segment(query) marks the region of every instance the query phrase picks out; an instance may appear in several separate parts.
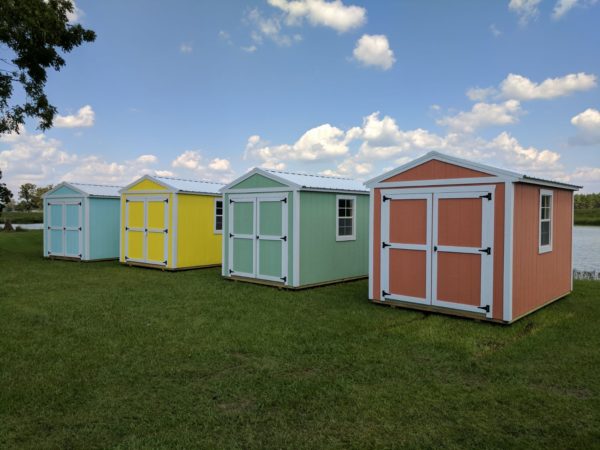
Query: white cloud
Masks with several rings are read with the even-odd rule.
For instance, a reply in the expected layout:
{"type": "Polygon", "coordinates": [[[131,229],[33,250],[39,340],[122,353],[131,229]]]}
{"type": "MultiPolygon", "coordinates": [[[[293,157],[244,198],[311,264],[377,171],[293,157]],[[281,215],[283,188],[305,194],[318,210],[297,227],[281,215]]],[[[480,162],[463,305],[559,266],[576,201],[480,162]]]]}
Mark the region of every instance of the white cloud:
{"type": "Polygon", "coordinates": [[[204,158],[200,151],[192,150],[188,150],[179,155],[173,160],[171,164],[173,168],[181,168],[193,172],[194,177],[205,180],[218,181],[228,181],[232,178],[233,174],[229,160],[225,159],[217,158],[212,159],[208,164],[204,164],[204,158]]]}
{"type": "Polygon", "coordinates": [[[241,49],[246,52],[249,53],[253,53],[257,50],[257,46],[255,45],[251,45],[249,46],[242,46],[241,49]]]}
{"type": "Polygon", "coordinates": [[[61,116],[63,115],[57,115],[54,120],[54,126],[58,128],[92,127],[95,120],[95,113],[90,105],[86,105],[78,110],[77,114],[73,115],[61,116]]]}
{"type": "Polygon", "coordinates": [[[302,39],[299,34],[290,35],[282,33],[282,25],[280,19],[274,16],[270,17],[264,17],[258,9],[254,8],[248,12],[246,19],[254,28],[251,34],[252,39],[257,46],[263,44],[264,39],[268,39],[277,45],[283,47],[288,47],[302,39]]]}
{"type": "Polygon", "coordinates": [[[366,23],[366,9],[362,7],[351,5],[347,6],[340,0],[329,1],[319,0],[268,0],[271,5],[281,10],[285,13],[286,21],[289,25],[299,25],[303,20],[307,20],[311,25],[328,27],[342,33],[360,27],[366,23]]]}
{"type": "Polygon", "coordinates": [[[492,87],[484,88],[474,87],[476,88],[470,88],[466,93],[468,98],[473,101],[483,101],[497,93],[496,89],[492,87]]]}
{"type": "Polygon", "coordinates": [[[209,168],[216,171],[223,172],[230,171],[231,169],[231,165],[229,160],[225,159],[218,158],[214,158],[209,164],[209,168]]]}
{"type": "Polygon", "coordinates": [[[509,10],[515,13],[519,16],[519,23],[523,26],[527,24],[531,20],[537,18],[539,11],[538,6],[541,0],[510,0],[508,7],[509,7],[509,10]]]}
{"type": "Polygon", "coordinates": [[[230,33],[224,30],[220,30],[218,33],[218,35],[219,39],[225,42],[230,45],[233,45],[233,41],[231,38],[231,37],[230,33]]]}
{"type": "Polygon", "coordinates": [[[592,167],[586,166],[576,168],[572,173],[568,174],[564,177],[564,181],[583,186],[582,191],[591,193],[600,191],[600,167],[592,167]]]}
{"type": "Polygon", "coordinates": [[[154,155],[148,154],[146,155],[142,155],[135,160],[138,162],[144,164],[153,164],[158,162],[158,158],[154,155]]]}
{"type": "Polygon", "coordinates": [[[590,6],[595,4],[598,0],[558,0],[556,3],[552,13],[552,19],[558,20],[568,13],[572,9],[577,6],[590,6]]]}
{"type": "MultiPolygon", "coordinates": [[[[98,155],[84,155],[71,153],[63,149],[60,141],[52,139],[41,133],[31,135],[23,126],[19,134],[13,133],[0,136],[0,168],[3,172],[3,179],[12,191],[16,192],[21,184],[29,182],[41,185],[55,184],[61,181],[71,181],[125,186],[144,174],[167,176],[178,176],[176,172],[155,165],[159,164],[159,158],[151,154],[143,154],[131,159],[112,161],[98,155]]],[[[217,181],[226,181],[232,178],[232,173],[228,159],[213,158],[206,167],[200,163],[202,157],[199,152],[185,152],[176,159],[183,164],[170,164],[184,170],[191,169],[195,179],[209,179],[217,181]]]]}
{"type": "Polygon", "coordinates": [[[571,123],[578,128],[578,135],[570,139],[570,143],[574,145],[589,145],[600,144],[600,110],[589,108],[579,114],[578,114],[571,119],[571,123]]]}
{"type": "Polygon", "coordinates": [[[495,24],[491,24],[489,27],[490,32],[491,32],[494,37],[499,37],[502,33],[495,24]]]}
{"type": "Polygon", "coordinates": [[[493,139],[488,140],[465,133],[452,132],[442,136],[421,128],[403,131],[392,117],[375,112],[363,118],[362,125],[348,128],[345,132],[328,124],[308,130],[304,135],[311,134],[311,148],[329,148],[333,136],[334,145],[344,150],[337,152],[323,152],[311,153],[311,158],[302,158],[304,147],[298,143],[271,146],[257,135],[251,136],[248,140],[246,158],[258,159],[263,167],[282,169],[289,165],[295,166],[302,170],[309,161],[313,172],[320,165],[320,174],[350,177],[362,179],[384,171],[391,164],[400,165],[429,151],[436,150],[452,155],[549,178],[564,177],[565,173],[560,162],[560,154],[551,150],[525,146],[507,132],[502,132],[493,139]],[[322,128],[336,130],[333,134],[312,132],[322,128]]]}
{"type": "Polygon", "coordinates": [[[294,144],[271,145],[267,142],[262,140],[257,134],[249,137],[246,148],[245,158],[255,158],[261,160],[264,167],[274,168],[286,161],[305,161],[303,162],[330,160],[336,157],[343,156],[348,153],[348,148],[345,137],[345,133],[341,130],[328,124],[324,124],[306,131],[294,144]]]}
{"type": "Polygon", "coordinates": [[[447,116],[437,120],[438,125],[446,126],[453,130],[466,133],[471,133],[480,128],[488,126],[509,125],[518,121],[518,116],[522,113],[519,100],[509,100],[500,104],[492,103],[477,103],[472,107],[471,111],[461,112],[453,116],[447,116]]]}
{"type": "Polygon", "coordinates": [[[153,155],[142,155],[132,160],[127,160],[119,162],[107,161],[102,157],[94,155],[79,155],[63,150],[61,141],[52,139],[41,133],[31,135],[24,127],[19,134],[13,133],[0,137],[0,145],[6,148],[0,152],[0,167],[3,171],[5,179],[11,190],[16,191],[21,184],[31,182],[40,185],[55,184],[61,181],[68,181],[91,182],[105,184],[125,185],[143,174],[156,172],[147,166],[157,163],[158,159],[153,155]]]}
{"type": "Polygon", "coordinates": [[[396,60],[393,52],[390,48],[388,40],[385,35],[370,35],[364,34],[357,42],[353,52],[354,58],[366,66],[374,66],[386,70],[390,69],[396,60]]]}
{"type": "Polygon", "coordinates": [[[69,22],[73,24],[78,22],[82,19],[84,15],[84,11],[79,8],[76,3],[75,0],[71,0],[71,2],[73,6],[73,11],[68,13],[67,14],[67,18],[69,22]]]}
{"type": "Polygon", "coordinates": [[[191,42],[187,42],[189,43],[181,43],[179,49],[181,53],[187,54],[192,52],[193,51],[193,47],[191,42]]]}
{"type": "Polygon", "coordinates": [[[578,91],[585,91],[596,87],[597,83],[597,79],[596,75],[581,72],[569,74],[563,77],[549,78],[540,83],[536,83],[523,76],[511,73],[501,82],[500,87],[501,95],[506,98],[521,100],[550,99],[569,95],[578,91]]]}

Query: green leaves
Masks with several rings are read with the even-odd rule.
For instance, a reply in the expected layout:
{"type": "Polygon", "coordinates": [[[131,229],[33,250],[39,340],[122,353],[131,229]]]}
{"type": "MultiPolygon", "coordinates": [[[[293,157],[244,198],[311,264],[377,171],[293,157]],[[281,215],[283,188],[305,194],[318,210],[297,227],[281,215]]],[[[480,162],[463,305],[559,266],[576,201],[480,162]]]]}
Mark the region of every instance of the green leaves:
{"type": "Polygon", "coordinates": [[[70,24],[66,15],[73,12],[74,6],[71,0],[2,0],[0,4],[0,42],[8,48],[10,55],[0,54],[0,134],[17,132],[27,116],[39,119],[39,129],[45,130],[51,127],[57,110],[49,101],[44,91],[48,69],[60,70],[66,63],[62,55],[69,52],[85,42],[93,42],[96,37],[95,32],[84,28],[79,24],[70,24]],[[9,101],[13,98],[15,84],[19,84],[25,94],[25,99],[22,103],[14,104],[9,101]]]}

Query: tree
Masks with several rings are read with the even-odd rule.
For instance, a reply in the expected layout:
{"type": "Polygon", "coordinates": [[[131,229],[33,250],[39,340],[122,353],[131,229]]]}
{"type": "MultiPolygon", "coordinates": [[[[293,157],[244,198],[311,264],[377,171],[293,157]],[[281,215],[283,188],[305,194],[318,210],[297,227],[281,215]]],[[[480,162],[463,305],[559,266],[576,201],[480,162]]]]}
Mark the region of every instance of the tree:
{"type": "Polygon", "coordinates": [[[26,117],[38,118],[40,130],[50,129],[57,110],[49,101],[44,91],[47,78],[47,69],[52,68],[58,72],[66,63],[60,53],[67,53],[85,42],[95,41],[96,34],[92,30],[84,29],[80,24],[69,24],[68,14],[73,13],[74,5],[71,0],[0,0],[0,43],[9,48],[10,56],[0,53],[0,135],[11,132],[19,132],[20,125],[24,124],[26,117]],[[14,84],[21,85],[24,95],[19,92],[18,98],[23,99],[22,103],[13,104],[10,100],[14,93],[14,84]]]}
{"type": "Polygon", "coordinates": [[[35,190],[33,200],[33,205],[34,209],[42,209],[43,207],[43,196],[46,192],[50,191],[53,187],[53,185],[47,185],[49,186],[41,187],[37,187],[35,190]]]}
{"type": "MultiPolygon", "coordinates": [[[[4,209],[8,203],[10,203],[13,197],[13,193],[9,190],[5,183],[0,183],[0,212],[1,214],[4,209]]],[[[0,181],[2,178],[2,172],[0,169],[0,181]]]]}
{"type": "Polygon", "coordinates": [[[19,189],[19,197],[21,198],[21,202],[19,204],[20,208],[18,209],[28,210],[28,211],[34,208],[35,204],[34,205],[35,192],[38,187],[34,184],[30,183],[26,183],[21,185],[19,189]]]}

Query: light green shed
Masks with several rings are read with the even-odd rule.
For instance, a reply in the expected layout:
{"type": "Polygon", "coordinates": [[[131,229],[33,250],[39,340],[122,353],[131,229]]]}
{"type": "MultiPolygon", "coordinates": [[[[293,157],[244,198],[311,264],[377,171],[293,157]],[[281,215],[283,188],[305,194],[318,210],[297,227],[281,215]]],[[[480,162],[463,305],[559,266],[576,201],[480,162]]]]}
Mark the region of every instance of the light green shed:
{"type": "Polygon", "coordinates": [[[226,186],[220,191],[224,194],[223,241],[223,277],[276,285],[289,288],[300,288],[366,277],[368,273],[368,243],[369,191],[359,182],[351,179],[292,173],[256,168],[226,186]]]}

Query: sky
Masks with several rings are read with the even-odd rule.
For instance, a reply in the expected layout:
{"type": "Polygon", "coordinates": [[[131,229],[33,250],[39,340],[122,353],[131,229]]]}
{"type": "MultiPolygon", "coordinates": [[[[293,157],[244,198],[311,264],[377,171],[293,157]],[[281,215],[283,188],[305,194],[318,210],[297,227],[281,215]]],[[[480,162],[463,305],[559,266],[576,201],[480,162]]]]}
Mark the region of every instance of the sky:
{"type": "Polygon", "coordinates": [[[97,32],[97,39],[66,54],[67,65],[59,72],[50,72],[46,91],[59,112],[52,130],[42,133],[31,119],[19,133],[0,137],[0,171],[15,194],[20,183],[55,184],[63,180],[124,186],[144,174],[228,182],[255,166],[367,180],[433,150],[534,176],[555,179],[584,186],[583,192],[600,192],[600,0],[388,1],[344,0],[234,0],[210,1],[178,0],[77,0],[71,20],[97,32]]]}

